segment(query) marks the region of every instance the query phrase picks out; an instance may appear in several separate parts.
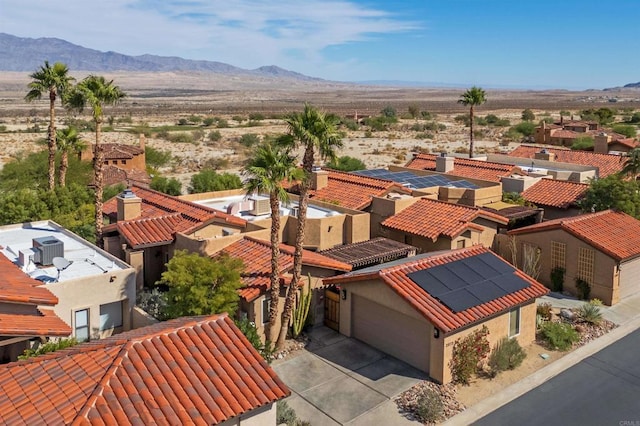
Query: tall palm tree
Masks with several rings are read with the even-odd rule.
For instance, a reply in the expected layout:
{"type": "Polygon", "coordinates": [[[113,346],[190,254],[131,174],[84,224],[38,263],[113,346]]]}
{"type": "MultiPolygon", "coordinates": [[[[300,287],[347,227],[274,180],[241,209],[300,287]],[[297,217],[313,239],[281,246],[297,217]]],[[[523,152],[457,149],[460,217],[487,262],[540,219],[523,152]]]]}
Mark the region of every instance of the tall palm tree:
{"type": "Polygon", "coordinates": [[[621,174],[632,177],[635,179],[637,179],[640,172],[640,148],[635,148],[627,153],[627,157],[624,163],[623,169],[621,170],[621,174]]]}
{"type": "Polygon", "coordinates": [[[48,93],[49,97],[49,121],[47,143],[48,141],[48,179],[49,189],[53,190],[55,186],[55,167],[56,145],[55,106],[55,102],[58,96],[62,98],[75,79],[69,75],[68,67],[64,64],[57,61],[52,67],[47,60],[42,67],[30,75],[31,81],[28,85],[29,91],[24,99],[30,102],[41,99],[42,93],[48,93]]]}
{"type": "Polygon", "coordinates": [[[104,106],[117,104],[121,99],[125,97],[125,93],[117,86],[113,84],[113,80],[108,81],[102,76],[90,75],[77,84],[66,100],[68,106],[81,111],[87,106],[91,107],[95,128],[94,166],[95,204],[96,236],[96,242],[101,248],[102,244],[103,212],[103,166],[104,160],[103,151],[100,145],[101,131],[104,118],[104,106]]]}
{"type": "Polygon", "coordinates": [[[486,103],[486,94],[484,90],[478,87],[474,86],[473,87],[464,92],[460,97],[458,103],[470,107],[470,112],[469,116],[470,120],[470,133],[469,156],[471,158],[473,158],[474,145],[474,107],[486,103]]]}
{"type": "Polygon", "coordinates": [[[316,149],[323,158],[335,159],[335,149],[341,147],[342,143],[337,130],[337,121],[335,115],[327,116],[309,104],[305,104],[303,112],[292,115],[286,119],[288,133],[292,138],[294,144],[299,144],[304,147],[303,166],[304,177],[300,180],[299,191],[299,209],[294,254],[293,275],[287,291],[287,295],[281,318],[281,328],[276,346],[277,350],[284,346],[288,326],[293,310],[298,287],[301,277],[302,255],[309,195],[310,180],[312,173],[316,149]]]}
{"type": "Polygon", "coordinates": [[[297,167],[295,157],[290,154],[290,150],[275,140],[269,140],[260,144],[249,159],[245,168],[245,172],[249,177],[245,185],[246,193],[269,193],[271,216],[271,232],[270,236],[271,248],[271,265],[269,294],[270,298],[269,322],[266,329],[266,342],[275,342],[275,326],[279,311],[279,294],[280,290],[279,279],[280,274],[278,261],[280,256],[279,240],[280,226],[280,202],[288,202],[288,194],[283,186],[283,182],[301,179],[303,175],[302,170],[297,167]]]}
{"type": "Polygon", "coordinates": [[[86,145],[80,138],[76,128],[72,127],[66,127],[68,128],[57,130],[57,145],[58,149],[61,153],[59,172],[59,185],[63,188],[66,184],[66,176],[69,166],[69,153],[78,153],[84,149],[86,145]]]}

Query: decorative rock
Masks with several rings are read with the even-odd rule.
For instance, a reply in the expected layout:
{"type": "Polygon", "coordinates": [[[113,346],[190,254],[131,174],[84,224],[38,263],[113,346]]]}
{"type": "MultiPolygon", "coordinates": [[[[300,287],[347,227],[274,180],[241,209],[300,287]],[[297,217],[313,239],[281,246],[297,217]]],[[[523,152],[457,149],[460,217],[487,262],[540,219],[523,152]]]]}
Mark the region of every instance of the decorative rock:
{"type": "Polygon", "coordinates": [[[418,400],[426,388],[431,389],[439,393],[443,404],[443,415],[446,420],[465,410],[465,406],[456,400],[456,388],[454,384],[441,385],[428,381],[424,381],[417,384],[397,397],[395,402],[406,417],[412,420],[417,420],[415,413],[418,404],[418,400]]]}
{"type": "Polygon", "coordinates": [[[544,353],[543,353],[539,355],[542,359],[547,360],[550,356],[548,354],[544,353]]]}
{"type": "Polygon", "coordinates": [[[574,312],[569,309],[561,309],[560,313],[560,317],[561,317],[567,320],[572,321],[574,320],[576,316],[574,312]]]}

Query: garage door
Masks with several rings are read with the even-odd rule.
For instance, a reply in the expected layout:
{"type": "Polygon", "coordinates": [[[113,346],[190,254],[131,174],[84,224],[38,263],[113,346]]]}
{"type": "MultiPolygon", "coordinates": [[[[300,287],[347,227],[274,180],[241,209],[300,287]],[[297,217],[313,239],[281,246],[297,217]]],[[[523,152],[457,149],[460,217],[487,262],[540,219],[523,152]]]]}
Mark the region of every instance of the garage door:
{"type": "Polygon", "coordinates": [[[620,300],[623,300],[624,298],[640,292],[640,258],[635,260],[623,263],[620,268],[620,300]]]}
{"type": "Polygon", "coordinates": [[[429,346],[430,340],[428,324],[415,319],[357,295],[353,294],[351,319],[352,323],[352,336],[423,371],[428,373],[429,367],[429,346]]]}

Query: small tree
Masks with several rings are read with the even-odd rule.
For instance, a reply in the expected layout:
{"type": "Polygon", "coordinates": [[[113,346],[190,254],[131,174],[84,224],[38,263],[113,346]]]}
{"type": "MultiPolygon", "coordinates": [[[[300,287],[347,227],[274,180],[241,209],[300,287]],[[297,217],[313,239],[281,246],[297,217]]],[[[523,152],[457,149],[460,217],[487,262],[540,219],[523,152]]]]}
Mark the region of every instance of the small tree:
{"type": "Polygon", "coordinates": [[[587,212],[596,211],[600,211],[612,208],[626,213],[640,219],[640,182],[633,180],[626,180],[618,175],[609,175],[607,177],[591,181],[590,186],[582,200],[579,203],[583,211],[587,212]]]}
{"type": "Polygon", "coordinates": [[[534,113],[529,109],[525,109],[524,111],[523,109],[522,115],[521,117],[523,121],[534,121],[535,119],[536,118],[534,113]]]}
{"type": "Polygon", "coordinates": [[[635,126],[631,125],[617,124],[612,127],[612,130],[617,133],[621,134],[627,137],[628,138],[635,138],[637,135],[637,129],[635,126]]]}
{"type": "Polygon", "coordinates": [[[493,350],[489,358],[488,364],[491,370],[492,377],[496,375],[500,372],[517,368],[523,361],[526,357],[526,353],[520,345],[517,339],[512,339],[505,337],[499,341],[493,350]]]}
{"type": "Polygon", "coordinates": [[[490,345],[488,339],[489,332],[488,327],[484,326],[474,331],[465,337],[455,341],[452,352],[452,357],[449,365],[454,382],[468,385],[471,377],[478,369],[481,361],[485,359],[490,351],[490,345]]]}
{"type": "Polygon", "coordinates": [[[174,196],[178,196],[182,194],[182,184],[177,179],[173,178],[169,178],[161,176],[154,176],[151,181],[150,185],[151,189],[170,195],[174,196]]]}
{"type": "Polygon", "coordinates": [[[226,190],[233,189],[238,189],[242,187],[242,183],[238,175],[227,173],[218,174],[215,170],[209,169],[205,169],[191,177],[191,185],[189,188],[189,193],[201,193],[205,192],[226,190]]]}
{"type": "Polygon", "coordinates": [[[166,294],[167,304],[166,313],[169,318],[175,318],[183,316],[206,315],[227,312],[230,316],[234,315],[238,305],[239,297],[237,290],[241,285],[241,272],[243,268],[243,264],[241,260],[224,255],[218,256],[214,259],[183,250],[175,252],[173,258],[168,262],[166,271],[162,273],[161,279],[157,284],[169,287],[166,294]]]}
{"type": "Polygon", "coordinates": [[[390,118],[395,118],[397,117],[397,113],[395,108],[389,105],[387,105],[381,110],[381,114],[383,117],[390,118]]]}

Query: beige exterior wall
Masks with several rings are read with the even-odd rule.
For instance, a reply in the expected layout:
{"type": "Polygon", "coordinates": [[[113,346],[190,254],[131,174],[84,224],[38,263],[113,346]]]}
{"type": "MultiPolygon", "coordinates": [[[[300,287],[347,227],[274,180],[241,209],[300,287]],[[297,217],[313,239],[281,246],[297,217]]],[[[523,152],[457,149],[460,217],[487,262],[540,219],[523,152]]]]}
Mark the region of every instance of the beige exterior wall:
{"type": "Polygon", "coordinates": [[[380,235],[390,239],[417,247],[423,253],[444,250],[458,249],[460,241],[461,248],[468,247],[481,243],[481,237],[482,233],[474,230],[469,230],[464,232],[460,235],[452,239],[441,235],[435,242],[432,239],[406,233],[397,230],[381,227],[380,235]]]}
{"type": "Polygon", "coordinates": [[[277,418],[276,415],[276,403],[272,403],[243,414],[239,417],[232,418],[220,424],[220,426],[263,426],[270,425],[275,426],[277,418]]]}
{"type": "Polygon", "coordinates": [[[59,298],[59,302],[53,309],[54,313],[74,329],[74,311],[89,309],[89,321],[90,335],[92,339],[106,337],[119,332],[128,330],[132,328],[132,310],[136,300],[135,271],[132,267],[121,270],[115,270],[102,274],[71,280],[43,285],[59,298]],[[122,327],[100,331],[100,306],[122,300],[122,327]]]}
{"type": "Polygon", "coordinates": [[[350,244],[370,240],[370,214],[362,212],[364,213],[351,215],[347,215],[345,220],[343,234],[344,232],[343,244],[350,244]]]}
{"type": "Polygon", "coordinates": [[[565,274],[563,289],[575,295],[579,294],[574,283],[578,270],[578,257],[580,248],[590,249],[595,251],[593,270],[595,280],[591,283],[591,298],[597,298],[601,300],[607,305],[616,304],[619,300],[619,275],[617,263],[614,259],[601,252],[579,239],[560,229],[542,231],[533,233],[516,235],[519,263],[518,268],[521,264],[523,243],[531,244],[541,249],[539,281],[548,287],[552,287],[550,276],[551,272],[551,242],[554,241],[566,244],[566,251],[565,274]]]}
{"type": "Polygon", "coordinates": [[[381,236],[385,236],[380,223],[415,203],[421,198],[417,197],[401,197],[397,199],[382,197],[373,197],[371,206],[370,207],[370,234],[371,238],[381,236]]]}
{"type": "Polygon", "coordinates": [[[493,247],[495,237],[497,233],[498,227],[498,223],[482,218],[477,218],[472,222],[481,226],[484,230],[479,234],[478,242],[489,248],[493,247]]]}
{"type": "MultiPolygon", "coordinates": [[[[487,204],[497,202],[502,200],[502,186],[499,182],[491,186],[482,187],[474,189],[446,187],[439,187],[438,198],[441,201],[470,206],[483,206],[487,204]]],[[[472,181],[472,179],[464,179],[467,180],[472,181]]]]}
{"type": "Polygon", "coordinates": [[[138,306],[134,306],[132,312],[132,329],[135,329],[155,324],[159,322],[158,320],[150,315],[138,306]]]}
{"type": "Polygon", "coordinates": [[[542,206],[544,210],[544,220],[550,220],[580,215],[582,213],[580,209],[575,207],[564,209],[557,208],[553,207],[548,207],[542,206]]]}
{"type": "MultiPolygon", "coordinates": [[[[449,383],[452,379],[449,364],[452,357],[453,346],[456,340],[463,338],[486,325],[489,330],[488,339],[492,348],[495,347],[496,343],[501,339],[508,336],[509,330],[509,311],[476,325],[453,334],[441,335],[437,350],[432,344],[432,363],[430,369],[430,376],[437,381],[441,383],[449,383]]],[[[520,307],[520,332],[516,337],[522,347],[530,344],[535,340],[536,322],[536,305],[534,300],[525,305],[520,307]]]]}

